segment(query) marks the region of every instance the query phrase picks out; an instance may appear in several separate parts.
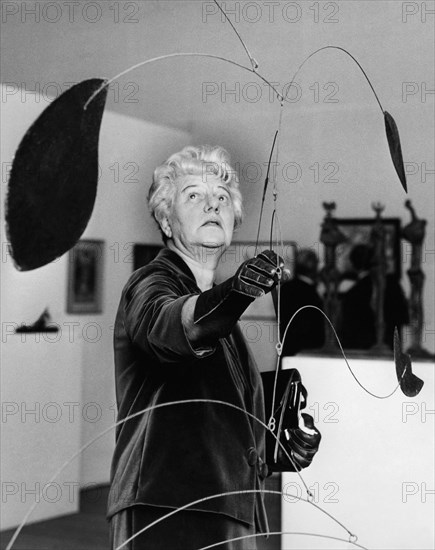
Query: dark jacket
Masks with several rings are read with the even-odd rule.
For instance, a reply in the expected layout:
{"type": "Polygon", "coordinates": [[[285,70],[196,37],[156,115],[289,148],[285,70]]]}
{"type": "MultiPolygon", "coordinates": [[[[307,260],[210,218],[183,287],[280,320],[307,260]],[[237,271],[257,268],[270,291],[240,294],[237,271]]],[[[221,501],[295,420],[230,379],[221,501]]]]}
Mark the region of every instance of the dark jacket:
{"type": "MultiPolygon", "coordinates": [[[[248,411],[264,422],[264,406],[261,378],[238,327],[232,332],[231,337],[217,341],[215,349],[200,357],[190,346],[181,323],[181,310],[188,297],[200,293],[192,273],[180,256],[164,248],[151,263],[133,273],[123,291],[115,323],[115,368],[118,421],[147,407],[188,399],[210,399],[228,402],[248,411]]],[[[264,427],[244,413],[224,405],[207,403],[194,403],[162,407],[142,414],[117,427],[116,444],[111,473],[111,487],[108,503],[108,519],[122,509],[135,504],[145,504],[174,508],[211,495],[230,491],[259,489],[267,472],[264,463],[264,427]]],[[[262,498],[251,493],[228,497],[221,497],[195,504],[192,509],[222,513],[250,524],[256,523],[258,529],[264,532],[267,527],[262,498]]]]}

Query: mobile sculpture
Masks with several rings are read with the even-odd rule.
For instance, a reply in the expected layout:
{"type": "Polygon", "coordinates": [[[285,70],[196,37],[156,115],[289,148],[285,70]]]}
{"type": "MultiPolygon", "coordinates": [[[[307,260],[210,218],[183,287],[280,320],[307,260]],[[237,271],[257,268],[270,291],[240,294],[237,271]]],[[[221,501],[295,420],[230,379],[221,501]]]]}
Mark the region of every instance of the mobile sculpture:
{"type": "MultiPolygon", "coordinates": [[[[249,59],[250,67],[215,54],[194,52],[169,54],[149,59],[130,67],[111,79],[96,78],[82,81],[65,92],[50,104],[28,130],[18,147],[12,165],[6,202],[6,225],[11,254],[17,269],[21,271],[33,270],[48,264],[71,249],[81,237],[93,213],[98,181],[98,149],[100,128],[110,83],[129,72],[146,65],[177,57],[205,58],[233,65],[251,73],[270,87],[280,103],[279,120],[270,153],[268,168],[263,190],[258,225],[256,249],[258,244],[263,212],[269,181],[269,174],[272,158],[278,159],[283,109],[288,102],[287,95],[295,79],[307,61],[323,50],[331,50],[345,54],[353,60],[362,72],[374,94],[383,116],[387,141],[393,164],[403,190],[408,192],[398,129],[394,119],[383,107],[370,80],[359,62],[344,48],[328,45],[313,52],[302,62],[292,79],[286,95],[282,95],[259,71],[259,64],[251,54],[242,38],[217,1],[214,0],[239,39],[249,59]]],[[[397,329],[394,338],[394,357],[398,384],[388,395],[378,395],[364,387],[353,373],[327,312],[314,307],[326,318],[330,328],[330,337],[335,340],[352,375],[361,388],[375,398],[387,399],[400,388],[406,397],[417,396],[424,382],[413,374],[410,355],[402,352],[397,329]]],[[[358,548],[365,548],[357,543],[357,536],[333,516],[313,502],[312,495],[296,466],[295,468],[307,492],[307,499],[293,494],[296,499],[306,502],[328,516],[347,532],[347,539],[314,533],[300,533],[281,531],[273,534],[295,534],[326,538],[349,543],[358,548]]],[[[108,428],[82,447],[55,471],[49,483],[53,482],[66,466],[92,444],[120,424],[156,408],[151,407],[128,417],[108,428]]],[[[276,234],[276,246],[280,246],[280,226],[276,206],[279,191],[277,180],[273,178],[273,209],[270,233],[271,246],[276,234]]],[[[246,411],[223,401],[194,399],[166,403],[156,407],[175,407],[188,403],[198,402],[237,409],[243,414],[252,416],[246,411]]],[[[304,306],[290,319],[281,340],[278,333],[275,388],[283,342],[293,319],[303,308],[315,306],[304,306]]],[[[37,505],[36,501],[17,528],[6,549],[11,549],[21,530],[37,505]]],[[[334,247],[335,242],[330,242],[331,227],[324,226],[322,232],[324,241],[334,247]]],[[[275,420],[272,413],[267,424],[254,417],[265,429],[273,431],[275,420]]],[[[199,502],[195,501],[169,513],[158,521],[163,521],[168,517],[199,502]]],[[[206,496],[203,500],[222,498],[232,493],[206,496]]],[[[280,319],[278,284],[277,319],[279,325],[280,319]]],[[[139,532],[119,546],[119,550],[140,533],[139,532]]],[[[274,434],[288,460],[293,461],[274,434]]],[[[261,492],[282,495],[279,491],[261,490],[261,492]]],[[[206,550],[228,541],[221,542],[198,550],[206,550]]]]}

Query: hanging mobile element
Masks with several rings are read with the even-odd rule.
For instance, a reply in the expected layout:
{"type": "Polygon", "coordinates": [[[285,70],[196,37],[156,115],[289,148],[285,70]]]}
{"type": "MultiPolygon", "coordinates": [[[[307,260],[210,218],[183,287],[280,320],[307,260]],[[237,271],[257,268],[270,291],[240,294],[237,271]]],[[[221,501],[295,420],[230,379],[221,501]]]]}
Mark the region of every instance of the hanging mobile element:
{"type": "Polygon", "coordinates": [[[423,380],[414,375],[412,371],[411,359],[410,355],[401,351],[401,345],[397,327],[396,326],[394,334],[394,359],[395,361],[397,378],[403,393],[408,397],[414,397],[419,394],[424,384],[423,380]]]}
{"type": "Polygon", "coordinates": [[[273,153],[278,133],[278,129],[275,133],[272,145],[270,152],[265,181],[263,189],[262,200],[260,209],[260,213],[255,246],[254,256],[256,256],[257,252],[258,245],[261,226],[262,217],[267,189],[269,180],[269,175],[272,158],[273,153]]]}
{"type": "Polygon", "coordinates": [[[394,119],[387,111],[384,111],[384,117],[386,133],[391,156],[397,174],[406,193],[408,192],[407,187],[406,176],[404,168],[401,146],[398,128],[394,119]]]}
{"type": "Polygon", "coordinates": [[[354,56],[345,49],[341,47],[332,45],[328,45],[318,49],[310,54],[305,59],[300,65],[290,82],[290,84],[287,89],[287,94],[290,89],[298,74],[306,62],[312,57],[321,51],[328,49],[335,49],[343,52],[353,60],[362,72],[374,94],[380,108],[384,116],[385,128],[391,157],[397,174],[404,190],[407,192],[407,187],[406,176],[404,168],[400,139],[397,125],[391,114],[384,110],[381,103],[371,82],[363,68],[354,56]]]}
{"type": "Polygon", "coordinates": [[[205,53],[191,52],[167,54],[143,61],[132,66],[110,79],[91,79],[83,81],[66,91],[48,106],[26,133],[19,146],[12,165],[8,194],[5,206],[7,231],[11,254],[17,269],[25,271],[41,267],[56,259],[73,247],[82,235],[89,221],[94,206],[98,181],[98,149],[99,133],[109,84],[133,70],[149,64],[171,58],[188,57],[208,58],[225,62],[254,74],[271,88],[277,96],[281,97],[275,87],[257,71],[257,64],[250,68],[224,57],[205,53]]]}
{"type": "MultiPolygon", "coordinates": [[[[113,424],[95,436],[80,448],[59,467],[47,483],[51,485],[58,477],[71,463],[76,458],[80,455],[95,442],[114,429],[124,424],[128,421],[155,410],[175,406],[197,403],[222,405],[238,411],[250,418],[254,420],[264,428],[269,429],[263,421],[244,409],[236,405],[219,400],[209,399],[188,399],[179,401],[172,401],[156,404],[131,414],[113,424]]],[[[128,541],[133,539],[142,532],[151,528],[154,524],[164,520],[172,515],[197,504],[211,499],[238,494],[257,493],[272,493],[264,489],[254,489],[252,490],[244,490],[232,491],[204,497],[174,509],[170,513],[150,524],[145,528],[135,533],[131,538],[125,541],[119,548],[123,547],[128,541]]],[[[297,473],[310,498],[305,499],[299,495],[290,495],[299,501],[304,501],[320,511],[348,532],[350,544],[355,544],[358,539],[347,527],[319,505],[313,502],[312,494],[297,469],[296,465],[283,444],[279,441],[278,444],[287,458],[294,466],[297,473]]],[[[10,539],[5,550],[11,550],[22,529],[30,516],[42,500],[42,491],[40,490],[38,495],[10,539]]],[[[320,537],[328,538],[330,537],[319,534],[320,537]]],[[[281,495],[281,491],[275,493],[281,495]]],[[[361,548],[365,548],[359,545],[355,545],[361,548]]]]}
{"type": "MultiPolygon", "coordinates": [[[[175,53],[147,60],[130,67],[110,80],[92,79],[81,82],[65,92],[48,107],[26,133],[17,151],[12,167],[6,206],[6,222],[12,257],[18,270],[31,270],[46,265],[71,249],[83,233],[91,216],[95,200],[98,180],[98,148],[99,132],[107,94],[108,84],[117,78],[143,65],[173,57],[203,57],[217,59],[227,62],[255,74],[275,92],[282,105],[287,101],[257,70],[258,64],[247,50],[252,67],[248,68],[236,62],[216,55],[196,53],[175,53]]],[[[392,116],[384,110],[369,79],[359,63],[349,52],[339,46],[326,46],[310,54],[301,65],[293,78],[292,83],[303,65],[319,51],[330,48],[343,51],[355,61],[363,73],[373,91],[384,116],[388,142],[392,159],[403,188],[407,189],[398,129],[392,116]]],[[[268,181],[267,177],[263,197],[263,202],[268,181]]]]}
{"type": "Polygon", "coordinates": [[[217,1],[218,0],[214,0],[214,1],[218,8],[224,16],[226,20],[230,25],[237,36],[250,60],[252,68],[254,72],[258,69],[259,65],[257,61],[253,57],[250,52],[246,44],[243,40],[236,28],[229,18],[224,10],[217,1]]]}
{"type": "Polygon", "coordinates": [[[41,267],[56,259],[73,247],[84,231],[91,216],[96,196],[98,177],[98,150],[99,134],[107,93],[106,87],[86,111],[84,105],[92,93],[107,81],[100,79],[90,79],[77,84],[65,92],[49,105],[29,129],[23,138],[13,160],[6,203],[6,222],[12,257],[18,270],[26,271],[41,267]]]}

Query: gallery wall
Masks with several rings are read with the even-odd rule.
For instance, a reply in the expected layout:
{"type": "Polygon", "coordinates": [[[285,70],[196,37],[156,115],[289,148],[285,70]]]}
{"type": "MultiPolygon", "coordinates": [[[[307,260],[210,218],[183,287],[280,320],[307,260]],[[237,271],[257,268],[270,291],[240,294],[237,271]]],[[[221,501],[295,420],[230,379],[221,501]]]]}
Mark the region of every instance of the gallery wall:
{"type": "MultiPolygon", "coordinates": [[[[114,443],[114,429],[110,431],[74,460],[47,493],[48,482],[59,466],[79,449],[114,423],[115,412],[114,370],[112,344],[114,319],[122,288],[132,271],[132,243],[137,242],[153,242],[160,245],[160,237],[147,211],[146,196],[153,169],[171,153],[191,141],[187,133],[106,111],[100,134],[100,177],[94,212],[82,239],[102,240],[101,255],[103,264],[102,291],[102,313],[67,314],[67,277],[69,257],[65,255],[48,265],[32,271],[20,272],[15,268],[7,247],[7,235],[2,231],[2,449],[2,479],[9,484],[2,505],[2,528],[17,525],[38,495],[35,491],[38,487],[46,492],[32,517],[33,521],[78,510],[78,488],[88,488],[108,482],[114,443]],[[13,334],[20,324],[33,324],[45,308],[49,309],[52,321],[59,329],[58,333],[13,334]],[[127,162],[134,162],[134,178],[129,165],[125,168],[127,162]]],[[[26,129],[48,104],[36,96],[23,103],[17,98],[2,105],[2,167],[7,168],[26,129]]],[[[5,197],[6,186],[3,180],[1,193],[5,197]]]]}

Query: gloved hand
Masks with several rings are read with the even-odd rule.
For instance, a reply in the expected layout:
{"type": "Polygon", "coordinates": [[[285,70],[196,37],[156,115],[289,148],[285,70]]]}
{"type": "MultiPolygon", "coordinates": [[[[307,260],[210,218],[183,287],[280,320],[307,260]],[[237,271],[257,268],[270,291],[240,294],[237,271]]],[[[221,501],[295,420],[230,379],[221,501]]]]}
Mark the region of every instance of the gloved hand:
{"type": "Polygon", "coordinates": [[[262,296],[273,289],[278,282],[277,267],[281,269],[284,267],[284,262],[276,253],[271,250],[267,250],[262,252],[255,257],[246,261],[241,265],[233,278],[229,279],[232,283],[233,289],[254,299],[262,296]]]}
{"type": "Polygon", "coordinates": [[[262,252],[255,257],[244,262],[239,268],[234,276],[199,295],[196,301],[193,317],[193,323],[189,328],[189,338],[193,344],[208,345],[216,342],[218,338],[228,336],[245,309],[257,298],[262,296],[271,291],[277,284],[279,280],[277,271],[278,265],[281,270],[285,266],[282,258],[269,249],[262,252]]]}
{"type": "MultiPolygon", "coordinates": [[[[301,415],[305,426],[283,430],[288,443],[284,445],[292,458],[298,467],[299,471],[309,466],[318,450],[320,444],[321,436],[320,432],[315,428],[312,416],[303,412],[301,415]]],[[[281,448],[279,453],[282,453],[281,459],[288,462],[288,460],[281,448]]]]}

